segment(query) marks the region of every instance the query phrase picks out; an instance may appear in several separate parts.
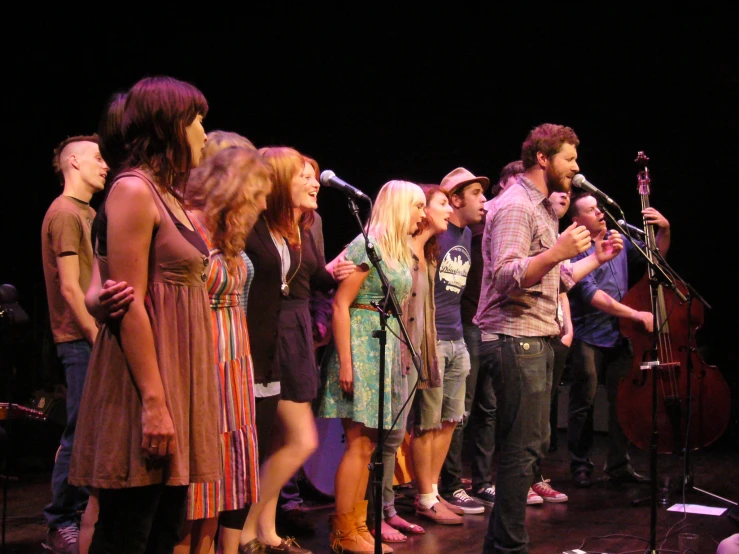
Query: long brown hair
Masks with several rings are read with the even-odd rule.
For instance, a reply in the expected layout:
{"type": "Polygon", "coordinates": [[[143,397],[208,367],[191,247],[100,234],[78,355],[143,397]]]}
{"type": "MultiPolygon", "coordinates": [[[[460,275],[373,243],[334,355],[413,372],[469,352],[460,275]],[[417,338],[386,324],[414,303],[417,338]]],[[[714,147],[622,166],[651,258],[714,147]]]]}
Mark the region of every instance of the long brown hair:
{"type": "MultiPolygon", "coordinates": [[[[438,235],[433,235],[428,239],[424,245],[424,256],[427,262],[434,263],[438,262],[440,254],[440,246],[438,242],[438,235]]],[[[436,193],[440,193],[450,200],[450,195],[438,185],[430,184],[421,184],[419,185],[424,192],[426,200],[427,207],[436,193]]],[[[418,223],[418,228],[414,234],[414,236],[425,230],[430,224],[428,218],[424,218],[418,223]]]]}
{"type": "Polygon", "coordinates": [[[206,117],[208,110],[208,104],[202,92],[192,85],[168,76],[145,77],[134,85],[127,94],[121,122],[122,136],[127,155],[122,165],[126,168],[145,166],[152,172],[159,185],[177,197],[182,199],[192,166],[192,154],[185,130],[199,115],[206,117]]]}
{"type": "MultiPolygon", "coordinates": [[[[286,239],[291,247],[296,247],[301,242],[295,225],[291,189],[291,183],[296,174],[302,172],[308,160],[298,151],[290,147],[278,146],[276,147],[263,147],[259,151],[266,163],[271,166],[273,174],[273,184],[272,191],[267,199],[267,209],[264,215],[266,221],[271,230],[277,233],[286,239]]],[[[304,229],[309,227],[308,218],[312,224],[312,213],[302,215],[299,225],[304,229]]]]}

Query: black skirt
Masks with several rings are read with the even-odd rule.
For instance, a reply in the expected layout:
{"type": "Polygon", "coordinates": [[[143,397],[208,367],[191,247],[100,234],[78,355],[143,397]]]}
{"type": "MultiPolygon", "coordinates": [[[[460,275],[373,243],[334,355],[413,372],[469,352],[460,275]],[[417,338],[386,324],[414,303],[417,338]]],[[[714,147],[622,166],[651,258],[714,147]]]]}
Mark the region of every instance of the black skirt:
{"type": "Polygon", "coordinates": [[[318,372],[312,332],[312,325],[308,302],[304,300],[282,300],[279,321],[279,332],[277,353],[280,371],[281,399],[296,402],[310,402],[317,396],[318,384],[318,372]]]}

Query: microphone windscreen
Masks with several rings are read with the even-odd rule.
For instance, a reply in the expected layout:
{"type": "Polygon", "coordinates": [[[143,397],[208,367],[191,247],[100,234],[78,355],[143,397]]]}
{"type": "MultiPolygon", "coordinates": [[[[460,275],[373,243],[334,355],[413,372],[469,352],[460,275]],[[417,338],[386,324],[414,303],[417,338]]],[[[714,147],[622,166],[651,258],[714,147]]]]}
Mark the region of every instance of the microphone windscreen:
{"type": "Polygon", "coordinates": [[[331,170],[325,170],[321,172],[319,181],[322,185],[326,186],[330,186],[330,179],[334,178],[336,173],[331,170]]]}
{"type": "Polygon", "coordinates": [[[572,184],[577,187],[580,188],[586,180],[584,176],[583,175],[578,173],[572,179],[572,184]]]}

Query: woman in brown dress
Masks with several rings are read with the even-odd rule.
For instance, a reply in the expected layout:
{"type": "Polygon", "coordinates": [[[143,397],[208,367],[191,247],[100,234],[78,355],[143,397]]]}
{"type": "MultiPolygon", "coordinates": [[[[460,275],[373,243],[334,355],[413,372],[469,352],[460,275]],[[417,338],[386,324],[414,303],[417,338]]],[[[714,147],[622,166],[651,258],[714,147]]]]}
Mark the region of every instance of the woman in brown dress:
{"type": "Polygon", "coordinates": [[[103,323],[95,344],[83,393],[69,482],[99,489],[99,513],[90,553],[171,553],[179,540],[185,515],[188,483],[217,481],[222,475],[218,430],[218,389],[212,377],[213,352],[209,302],[205,284],[209,251],[182,208],[183,189],[192,168],[198,165],[206,137],[201,121],[209,109],[203,94],[190,84],[168,77],[147,77],[133,85],[127,96],[122,119],[122,134],[127,156],[101,210],[102,218],[96,252],[102,280],[124,281],[133,288],[133,300],[122,319],[103,323]]]}

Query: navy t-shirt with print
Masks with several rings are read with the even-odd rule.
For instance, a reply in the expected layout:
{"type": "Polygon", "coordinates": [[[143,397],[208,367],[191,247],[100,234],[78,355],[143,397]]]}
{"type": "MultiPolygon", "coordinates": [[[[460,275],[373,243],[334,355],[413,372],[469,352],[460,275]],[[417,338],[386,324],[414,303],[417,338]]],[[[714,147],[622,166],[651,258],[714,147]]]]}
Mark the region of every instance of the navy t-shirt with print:
{"type": "Polygon", "coordinates": [[[436,326],[438,340],[458,340],[463,338],[461,311],[462,294],[465,288],[471,263],[471,232],[469,228],[462,229],[449,222],[447,231],[439,235],[440,255],[435,280],[436,326]]]}

